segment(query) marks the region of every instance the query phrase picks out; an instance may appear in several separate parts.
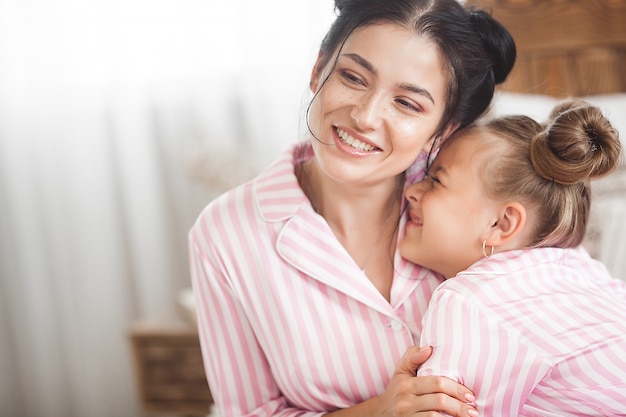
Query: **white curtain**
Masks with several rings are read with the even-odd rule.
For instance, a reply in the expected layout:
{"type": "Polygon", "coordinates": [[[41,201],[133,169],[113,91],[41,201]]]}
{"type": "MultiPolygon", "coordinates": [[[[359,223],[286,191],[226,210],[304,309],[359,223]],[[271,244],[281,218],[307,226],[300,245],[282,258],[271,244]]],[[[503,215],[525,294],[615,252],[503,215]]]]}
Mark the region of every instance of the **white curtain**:
{"type": "Polygon", "coordinates": [[[333,18],[332,0],[217,1],[213,0],[0,0],[0,416],[54,417],[140,416],[128,339],[129,325],[138,318],[175,316],[178,291],[189,286],[186,233],[202,207],[217,194],[254,174],[301,134],[300,120],[318,44],[333,18]]]}

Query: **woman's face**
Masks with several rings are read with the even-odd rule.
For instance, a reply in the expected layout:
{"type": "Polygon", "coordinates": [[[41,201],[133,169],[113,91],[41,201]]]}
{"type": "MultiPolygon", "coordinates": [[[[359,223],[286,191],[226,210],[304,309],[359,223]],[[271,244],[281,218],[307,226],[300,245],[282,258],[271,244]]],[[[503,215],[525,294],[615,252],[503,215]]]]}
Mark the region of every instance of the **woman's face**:
{"type": "Polygon", "coordinates": [[[313,78],[311,85],[317,94],[311,106],[309,114],[309,126],[317,139],[312,140],[317,162],[324,173],[335,181],[355,185],[376,183],[393,177],[407,169],[434,134],[444,112],[447,82],[446,74],[436,46],[426,38],[417,35],[407,29],[391,24],[382,24],[359,28],[352,33],[339,52],[337,63],[333,68],[334,60],[313,78]],[[322,82],[330,72],[327,82],[322,82]]]}
{"type": "Polygon", "coordinates": [[[410,206],[405,235],[399,244],[400,254],[408,260],[439,272],[448,278],[465,269],[484,256],[482,250],[482,243],[498,219],[498,209],[501,203],[490,198],[484,190],[482,170],[489,160],[497,156],[492,141],[488,141],[487,132],[472,131],[455,138],[444,146],[430,168],[427,176],[424,180],[407,187],[405,194],[410,206]]]}

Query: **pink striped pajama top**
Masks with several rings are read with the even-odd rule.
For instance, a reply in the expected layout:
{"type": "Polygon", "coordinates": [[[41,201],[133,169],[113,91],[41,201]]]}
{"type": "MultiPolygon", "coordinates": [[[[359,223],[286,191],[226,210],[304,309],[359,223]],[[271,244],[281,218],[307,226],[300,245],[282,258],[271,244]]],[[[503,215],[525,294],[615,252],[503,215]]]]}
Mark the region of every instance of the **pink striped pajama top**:
{"type": "Polygon", "coordinates": [[[466,385],[476,394],[478,410],[482,416],[626,416],[626,282],[611,278],[603,265],[593,259],[582,249],[541,248],[532,250],[497,253],[479,261],[456,277],[448,280],[435,291],[423,322],[422,345],[434,345],[433,356],[418,370],[418,375],[445,375],[466,385]]]}
{"type": "MultiPolygon", "coordinates": [[[[300,188],[294,175],[293,149],[257,177],[211,202],[201,214],[189,233],[192,282],[196,299],[199,332],[207,377],[220,417],[243,416],[318,416],[330,411],[351,406],[383,392],[402,354],[419,340],[422,317],[433,291],[442,281],[438,275],[405,261],[396,253],[394,278],[390,303],[385,300],[340,244],[324,219],[315,212],[300,188]]],[[[423,160],[419,160],[408,177],[413,182],[422,171],[423,160]]]]}

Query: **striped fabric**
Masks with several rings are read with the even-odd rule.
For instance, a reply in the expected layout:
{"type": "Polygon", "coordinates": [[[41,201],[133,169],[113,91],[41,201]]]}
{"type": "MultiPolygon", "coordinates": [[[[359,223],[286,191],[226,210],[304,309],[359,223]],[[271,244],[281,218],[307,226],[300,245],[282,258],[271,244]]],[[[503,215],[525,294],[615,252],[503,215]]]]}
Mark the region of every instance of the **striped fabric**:
{"type": "Polygon", "coordinates": [[[456,277],[447,281],[436,290],[425,317],[421,343],[434,345],[434,353],[419,371],[418,375],[438,374],[448,376],[466,385],[476,394],[478,410],[482,416],[626,416],[626,282],[611,278],[603,265],[589,257],[585,250],[542,248],[525,251],[503,252],[484,258],[456,277]]]}
{"type": "Polygon", "coordinates": [[[396,253],[395,272],[390,303],[384,299],[340,244],[323,218],[314,212],[298,185],[293,170],[293,154],[291,150],[256,179],[229,192],[212,202],[201,214],[189,234],[192,281],[197,306],[198,324],[207,377],[219,417],[242,416],[317,416],[329,411],[350,406],[382,393],[404,351],[419,340],[422,317],[433,291],[442,282],[437,275],[404,261],[396,253]]]}

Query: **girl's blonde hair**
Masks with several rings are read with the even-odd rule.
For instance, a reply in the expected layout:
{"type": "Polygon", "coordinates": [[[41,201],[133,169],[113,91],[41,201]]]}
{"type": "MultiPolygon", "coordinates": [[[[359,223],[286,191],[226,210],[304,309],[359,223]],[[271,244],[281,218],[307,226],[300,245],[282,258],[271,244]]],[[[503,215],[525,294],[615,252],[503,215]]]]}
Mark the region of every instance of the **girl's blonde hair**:
{"type": "Polygon", "coordinates": [[[503,152],[482,170],[487,192],[498,197],[514,198],[535,209],[537,222],[530,243],[530,247],[576,247],[581,243],[585,235],[590,209],[590,179],[601,177],[611,172],[617,165],[621,156],[621,145],[618,133],[598,108],[579,100],[570,100],[557,105],[553,110],[547,123],[541,124],[526,116],[508,116],[490,120],[477,129],[483,128],[506,141],[503,152]]]}

